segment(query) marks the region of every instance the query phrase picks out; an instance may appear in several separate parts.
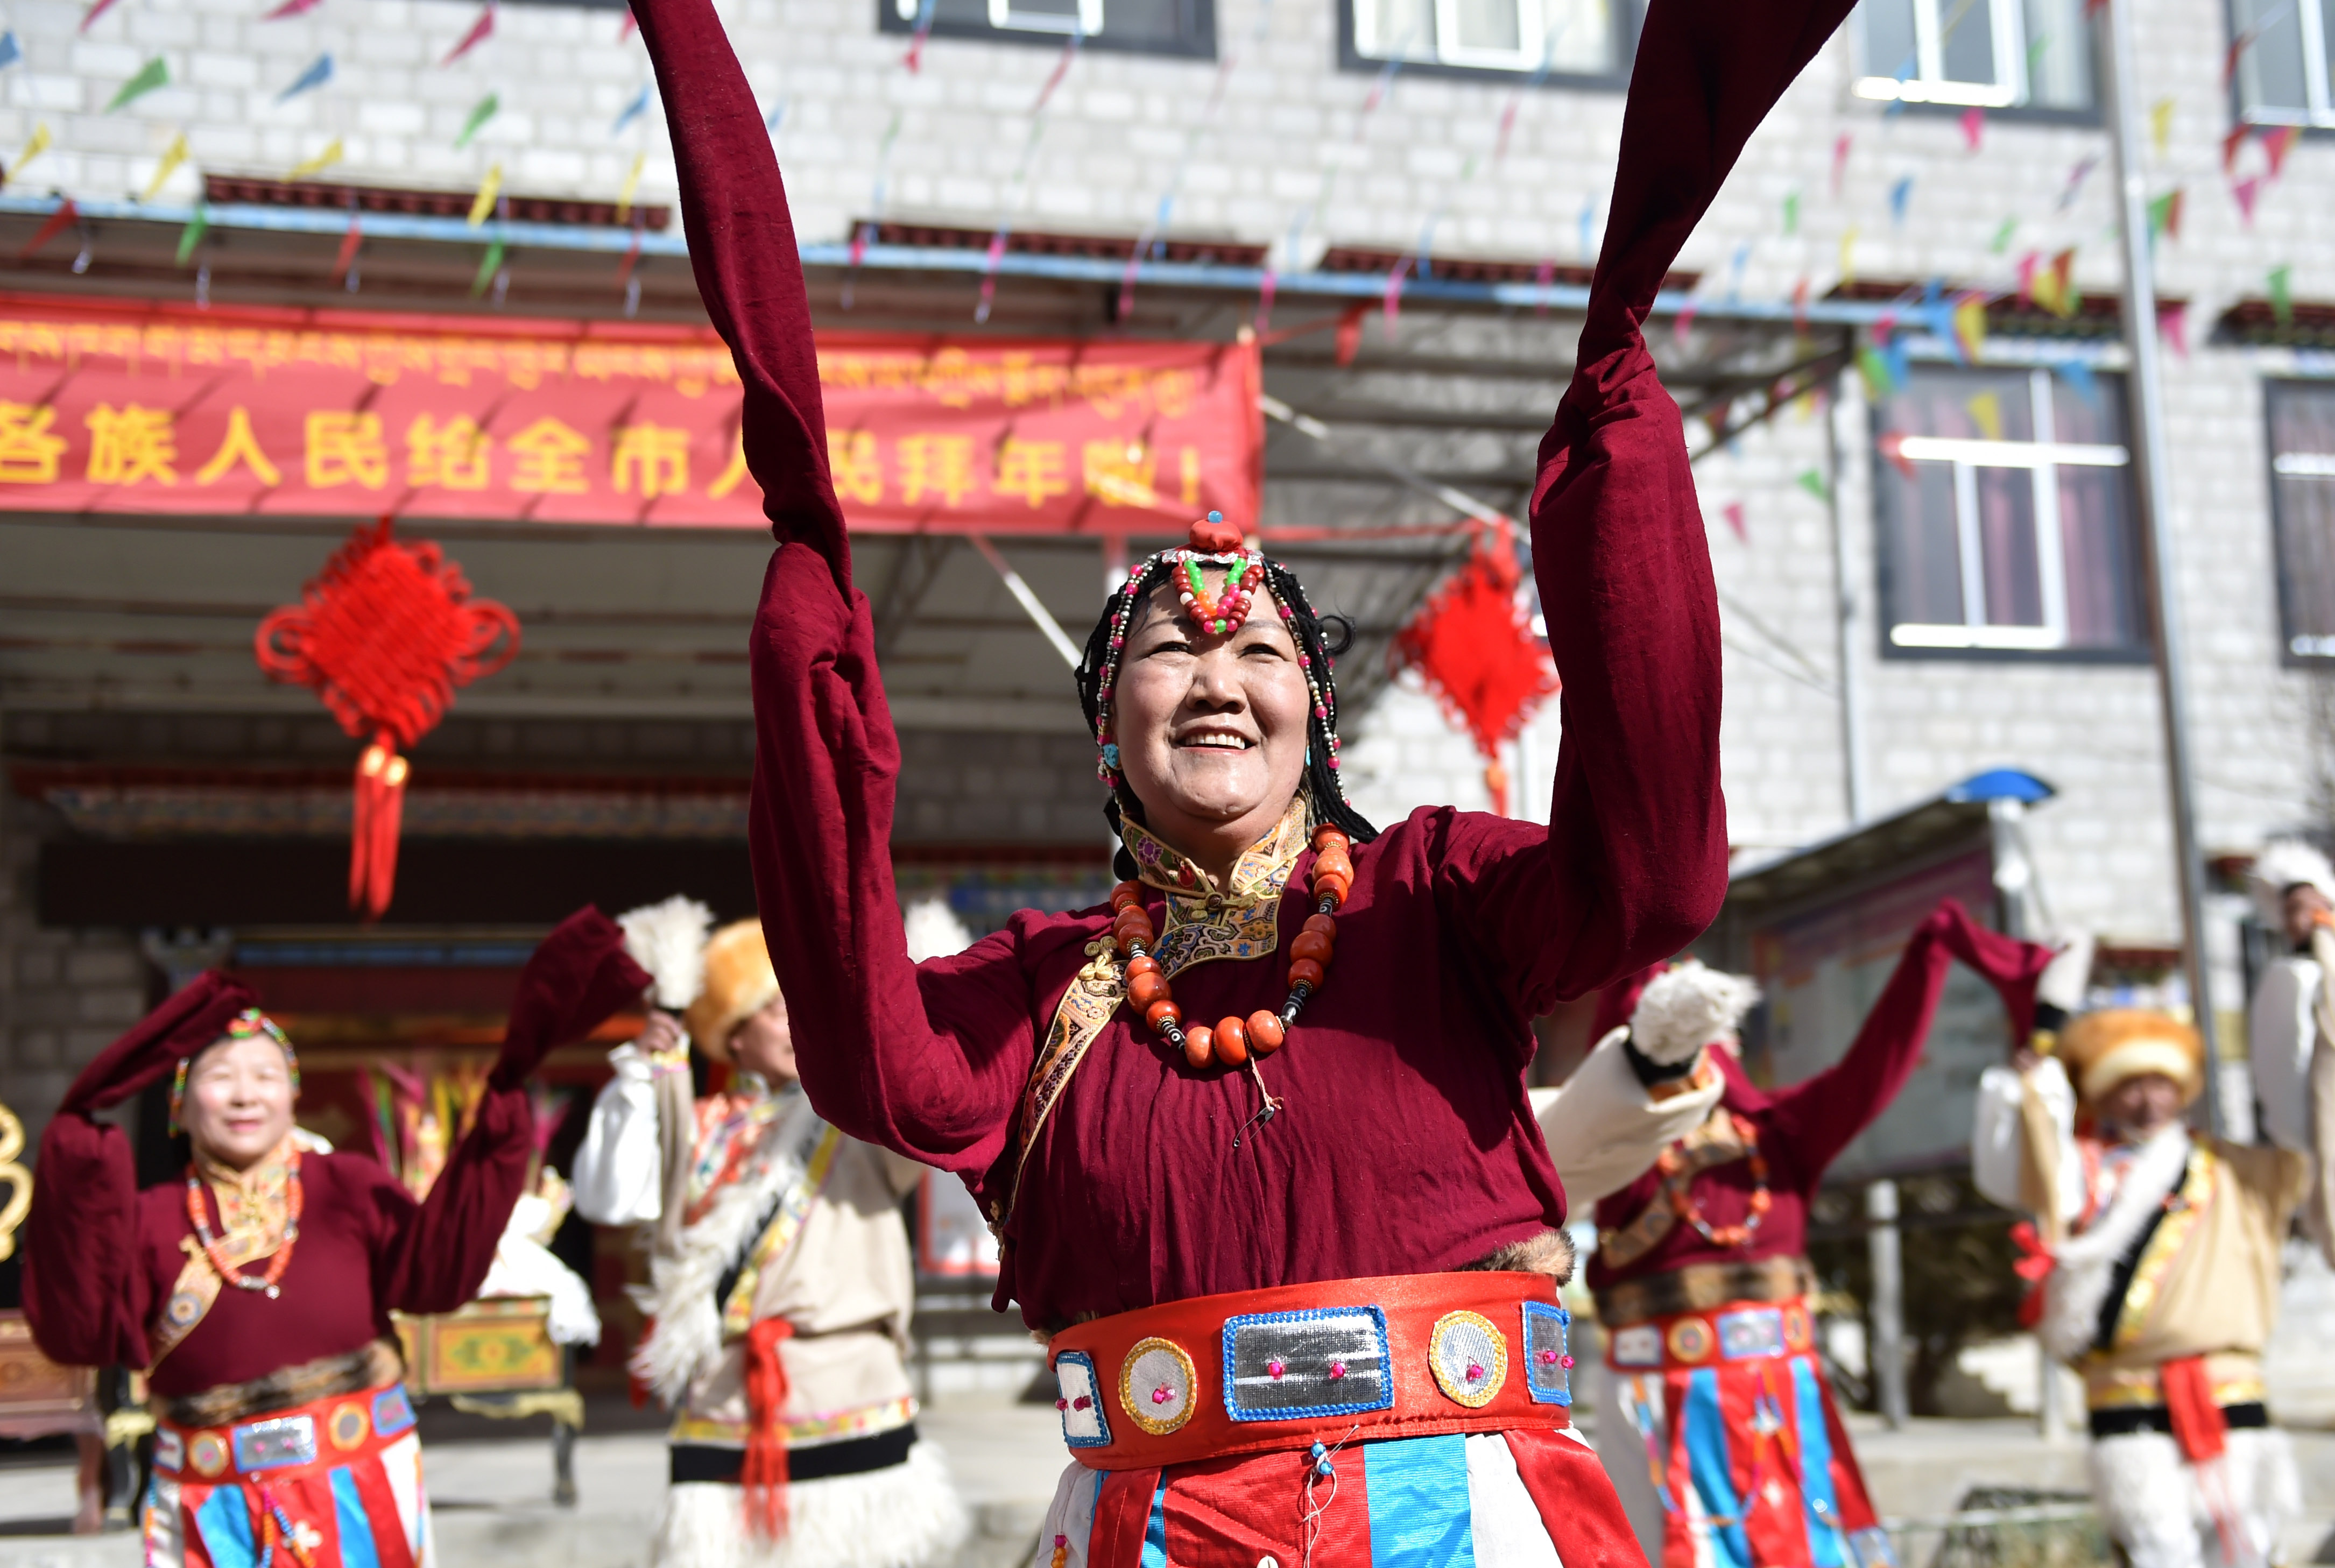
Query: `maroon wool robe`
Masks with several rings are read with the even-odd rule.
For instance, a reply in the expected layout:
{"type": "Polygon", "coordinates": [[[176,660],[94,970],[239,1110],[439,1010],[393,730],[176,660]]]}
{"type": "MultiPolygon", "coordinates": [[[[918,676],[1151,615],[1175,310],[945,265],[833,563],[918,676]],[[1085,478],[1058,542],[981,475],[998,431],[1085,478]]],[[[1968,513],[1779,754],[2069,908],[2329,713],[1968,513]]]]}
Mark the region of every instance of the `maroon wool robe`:
{"type": "MultiPolygon", "coordinates": [[[[1197,1072],[1123,1011],[1089,1051],[1037,1141],[1004,1243],[997,1303],[1018,1300],[1032,1324],[1284,1282],[1452,1269],[1564,1221],[1564,1197],[1525,1095],[1533,1015],[1683,946],[1713,917],[1726,885],[1727,841],[1719,779],[1720,664],[1715,594],[1678,410],[1662,386],[1639,329],[1665,271],[1765,112],[1846,13],[1850,0],[1654,0],[1638,52],[1609,227],[1573,379],[1543,447],[1531,511],[1534,559],[1564,694],[1565,731],[1548,828],[1450,809],[1423,809],[1361,848],[1330,978],[1264,1071],[1287,1110],[1233,1150],[1254,1090],[1225,1069],[1197,1072]]],[[[793,1016],[801,1075],[813,1104],[847,1133],[958,1174],[987,1209],[1012,1185],[1017,1108],[1041,1039],[1109,912],[1025,913],[964,953],[916,967],[906,958],[889,856],[898,751],[829,468],[810,321],[787,200],[763,121],[709,0],[635,0],[670,121],[699,292],[744,382],[742,446],[777,537],[750,647],[759,743],[750,832],[761,915],[793,1016]]],[[[1175,977],[1186,1017],[1206,1021],[1280,1004],[1287,987],[1280,960],[1207,963],[1175,977]]],[[[1301,923],[1309,855],[1296,866],[1280,913],[1284,948],[1301,923]]]]}
{"type": "MultiPolygon", "coordinates": [[[[553,1046],[579,1039],[647,988],[649,978],[625,953],[617,927],[588,907],[559,925],[528,960],[474,1125],[421,1204],[372,1156],[342,1152],[301,1157],[304,1214],[277,1300],[228,1285],[206,1316],[150,1374],[150,1388],[166,1399],[249,1379],[393,1337],[390,1312],[447,1312],[469,1301],[484,1280],[523,1184],[535,1143],[526,1080],[553,1046]]],[[[180,1243],[193,1235],[182,1178],[138,1191],[129,1137],[91,1116],[172,1072],[178,1060],[218,1038],[228,1021],[256,1000],[241,983],[212,972],[180,992],[105,1050],[77,1079],[41,1138],[34,1200],[24,1234],[24,1305],[36,1341],[52,1360],[68,1365],[147,1367],[150,1356],[148,1330],[188,1259],[180,1243]]]]}

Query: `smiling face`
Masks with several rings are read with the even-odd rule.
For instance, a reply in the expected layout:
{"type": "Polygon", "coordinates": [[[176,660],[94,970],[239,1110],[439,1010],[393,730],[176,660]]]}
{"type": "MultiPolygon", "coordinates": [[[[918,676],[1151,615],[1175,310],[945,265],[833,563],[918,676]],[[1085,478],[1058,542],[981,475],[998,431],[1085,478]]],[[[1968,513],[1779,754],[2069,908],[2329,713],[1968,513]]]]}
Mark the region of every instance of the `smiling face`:
{"type": "Polygon", "coordinates": [[[2177,1118],[2185,1108],[2182,1088],[2171,1077],[2159,1073],[2143,1073],[2124,1079],[2100,1098],[2097,1109],[2099,1118],[2136,1140],[2145,1139],[2177,1118]]]}
{"type": "Polygon", "coordinates": [[[2315,887],[2308,884],[2298,884],[2286,889],[2282,896],[2283,924],[2290,944],[2298,950],[2307,945],[2315,928],[2335,914],[2335,905],[2315,887]]]}
{"type": "Polygon", "coordinates": [[[790,1022],[783,996],[774,996],[770,1002],[739,1023],[727,1043],[731,1059],[737,1068],[759,1074],[775,1089],[795,1082],[799,1077],[791,1038],[790,1022]]]}
{"type": "Polygon", "coordinates": [[[264,1034],[240,1038],[224,1037],[201,1051],[190,1067],[179,1118],[198,1155],[234,1169],[245,1170],[273,1150],[293,1128],[295,1095],[290,1068],[282,1048],[264,1034]]]}
{"type": "MultiPolygon", "coordinates": [[[[1277,823],[1298,789],[1305,761],[1311,700],[1293,638],[1261,594],[1257,610],[1230,636],[1202,635],[1186,614],[1170,586],[1154,590],[1128,633],[1114,696],[1115,732],[1127,786],[1142,803],[1148,828],[1221,877],[1235,858],[1277,823]]],[[[1212,593],[1220,586],[1221,570],[1207,577],[1212,593]]]]}

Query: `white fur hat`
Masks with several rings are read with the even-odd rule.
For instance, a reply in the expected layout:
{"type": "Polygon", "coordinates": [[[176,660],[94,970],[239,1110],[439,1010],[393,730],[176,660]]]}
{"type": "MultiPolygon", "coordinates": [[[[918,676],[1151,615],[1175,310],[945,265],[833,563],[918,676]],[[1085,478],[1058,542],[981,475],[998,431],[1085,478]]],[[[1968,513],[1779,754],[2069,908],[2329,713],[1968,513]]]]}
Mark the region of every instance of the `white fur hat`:
{"type": "Polygon", "coordinates": [[[1633,1041],[1640,1052],[1657,1063],[1673,1064],[1689,1060],[1704,1046],[1732,1033],[1761,994],[1759,985],[1749,978],[1710,969],[1691,958],[1652,979],[1642,994],[1629,1021],[1633,1041]]]}
{"type": "Polygon", "coordinates": [[[921,963],[932,958],[952,955],[971,945],[974,938],[969,929],[944,899],[936,896],[919,900],[906,910],[904,919],[906,950],[911,962],[921,963]]]}
{"type": "Polygon", "coordinates": [[[678,894],[658,903],[636,908],[616,917],[628,955],[653,977],[655,1005],[674,1012],[683,1011],[697,996],[703,983],[703,955],[713,915],[703,904],[678,894]]]}
{"type": "Polygon", "coordinates": [[[2274,928],[2284,924],[2283,900],[2286,890],[2299,885],[2313,887],[2331,902],[2335,902],[2335,870],[2325,855],[2313,846],[2297,838],[2274,839],[2265,846],[2246,874],[2247,887],[2263,921],[2274,928]]]}

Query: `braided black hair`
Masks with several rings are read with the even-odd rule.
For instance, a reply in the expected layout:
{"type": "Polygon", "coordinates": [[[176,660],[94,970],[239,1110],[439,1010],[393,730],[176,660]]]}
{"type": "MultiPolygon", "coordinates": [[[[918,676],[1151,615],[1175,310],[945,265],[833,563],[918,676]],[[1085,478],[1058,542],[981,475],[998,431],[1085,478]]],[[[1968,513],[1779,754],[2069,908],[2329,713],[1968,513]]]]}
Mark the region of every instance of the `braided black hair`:
{"type": "MultiPolygon", "coordinates": [[[[1346,799],[1337,767],[1337,702],[1332,661],[1352,644],[1353,627],[1346,616],[1316,615],[1297,578],[1283,564],[1266,559],[1263,584],[1288,612],[1284,621],[1310,663],[1321,700],[1319,711],[1308,713],[1308,758],[1300,788],[1308,795],[1313,820],[1335,826],[1359,846],[1377,837],[1379,830],[1346,799]]],[[[1177,568],[1171,559],[1163,555],[1151,557],[1107,600],[1075,673],[1076,686],[1090,734],[1095,734],[1103,715],[1101,683],[1105,671],[1114,666],[1110,639],[1124,613],[1137,607],[1177,568]]],[[[1102,807],[1115,837],[1123,837],[1123,818],[1130,813],[1138,825],[1145,820],[1143,804],[1120,777],[1102,807]]],[[[1123,880],[1135,880],[1138,868],[1123,845],[1114,856],[1114,874],[1123,880]]],[[[1133,615],[1124,617],[1131,630],[1133,615]]]]}

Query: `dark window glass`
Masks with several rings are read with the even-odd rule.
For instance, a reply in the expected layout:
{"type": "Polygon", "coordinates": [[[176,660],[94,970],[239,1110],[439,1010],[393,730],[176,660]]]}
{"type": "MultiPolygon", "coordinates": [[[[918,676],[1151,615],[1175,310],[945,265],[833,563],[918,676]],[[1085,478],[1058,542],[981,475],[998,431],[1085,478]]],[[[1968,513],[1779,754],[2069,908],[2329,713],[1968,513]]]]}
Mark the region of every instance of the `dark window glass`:
{"type": "MultiPolygon", "coordinates": [[[[1208,57],[1215,54],[1213,0],[930,0],[930,31],[936,36],[1060,44],[1074,34],[1083,33],[1083,47],[1208,57]]],[[[887,33],[912,33],[918,25],[926,0],[877,0],[879,26],[887,33]]]]}
{"type": "Polygon", "coordinates": [[[2084,0],[1861,0],[1853,24],[1858,57],[1857,95],[1865,98],[1997,108],[2090,111],[2096,102],[2088,27],[2084,24],[2084,0]]]}
{"type": "Polygon", "coordinates": [[[2283,627],[2289,656],[2301,661],[2335,660],[2335,383],[2272,382],[2269,388],[2273,501],[2283,627]]]}

